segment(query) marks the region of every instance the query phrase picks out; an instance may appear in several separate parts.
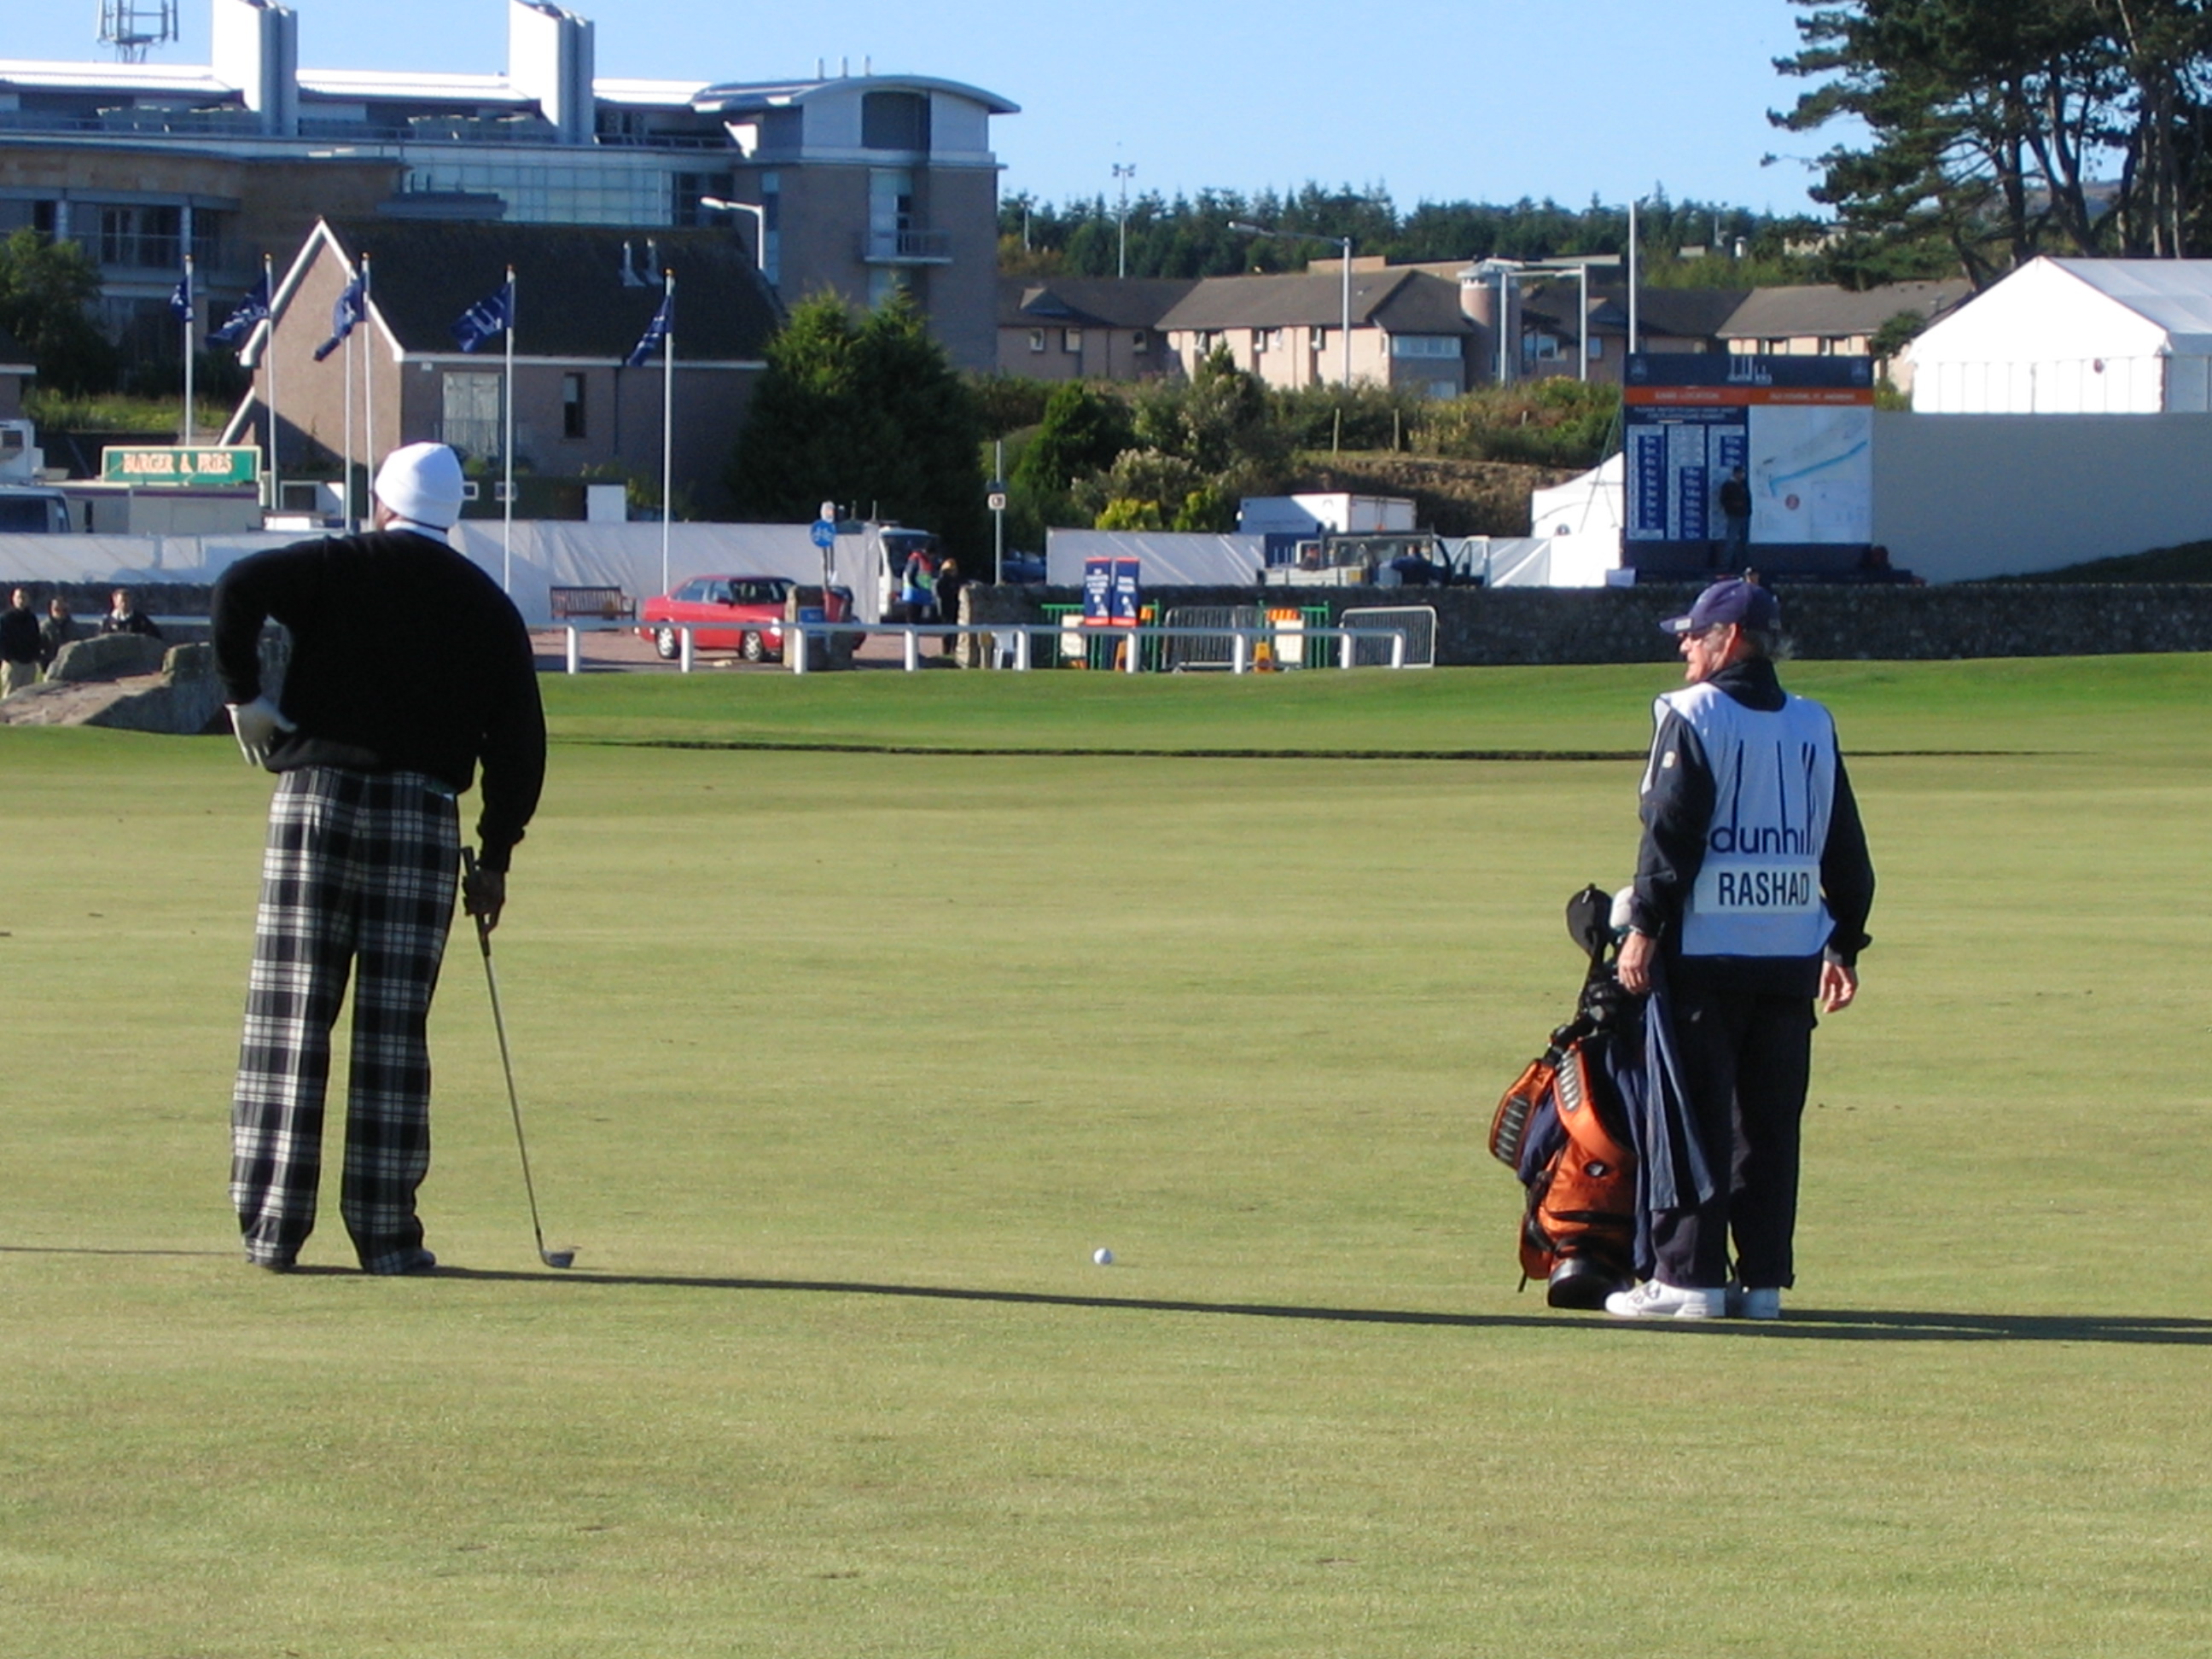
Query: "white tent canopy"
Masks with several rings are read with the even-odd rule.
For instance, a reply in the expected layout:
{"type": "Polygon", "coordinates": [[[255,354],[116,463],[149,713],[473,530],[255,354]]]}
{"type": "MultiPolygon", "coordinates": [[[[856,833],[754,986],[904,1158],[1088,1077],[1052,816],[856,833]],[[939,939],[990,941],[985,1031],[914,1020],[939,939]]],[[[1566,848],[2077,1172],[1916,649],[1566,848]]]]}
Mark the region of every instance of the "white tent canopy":
{"type": "Polygon", "coordinates": [[[1913,410],[1917,413],[2107,414],[2206,411],[2212,405],[2212,260],[2118,260],[2038,258],[1928,328],[1911,345],[1913,410]]]}

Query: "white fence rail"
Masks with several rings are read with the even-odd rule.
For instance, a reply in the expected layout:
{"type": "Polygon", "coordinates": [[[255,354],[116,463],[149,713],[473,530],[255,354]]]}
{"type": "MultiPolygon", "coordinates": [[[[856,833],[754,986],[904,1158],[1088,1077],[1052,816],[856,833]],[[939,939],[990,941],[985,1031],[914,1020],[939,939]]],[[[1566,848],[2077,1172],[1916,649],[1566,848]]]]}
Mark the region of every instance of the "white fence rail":
{"type": "MultiPolygon", "coordinates": [[[[992,635],[993,647],[987,659],[994,665],[1027,672],[1035,665],[1032,641],[1038,635],[1055,641],[1067,631],[1063,623],[884,623],[807,622],[787,623],[783,629],[785,665],[795,674],[812,670],[811,648],[792,649],[793,638],[803,635],[807,641],[836,635],[899,637],[902,640],[905,672],[920,671],[921,638],[955,635],[992,635]]],[[[1088,629],[1085,634],[1131,643],[1119,672],[1140,672],[1143,641],[1226,641],[1231,673],[1252,672],[1259,644],[1271,638],[1274,629],[1264,622],[1249,625],[1209,627],[1149,626],[1088,629]]],[[[1408,625],[1307,628],[1304,637],[1338,640],[1340,667],[1429,665],[1411,662],[1408,625]]],[[[582,672],[581,636],[586,633],[639,631],[635,622],[571,620],[561,624],[566,636],[565,672],[573,675],[582,672]]],[[[698,623],[660,622],[651,626],[679,635],[678,671],[693,672],[696,658],[694,635],[699,631],[729,632],[728,622],[698,623]]]]}

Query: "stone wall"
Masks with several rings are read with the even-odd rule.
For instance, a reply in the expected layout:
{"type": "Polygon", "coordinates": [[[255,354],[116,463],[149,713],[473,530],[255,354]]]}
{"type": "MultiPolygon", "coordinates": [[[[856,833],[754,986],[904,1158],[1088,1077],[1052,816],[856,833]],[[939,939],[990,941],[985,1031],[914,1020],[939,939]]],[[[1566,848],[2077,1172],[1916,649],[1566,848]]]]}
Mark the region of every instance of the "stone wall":
{"type": "MultiPolygon", "coordinates": [[[[1785,584],[1778,587],[1785,627],[1799,659],[1899,660],[2212,651],[2212,585],[2118,585],[1993,584],[1932,586],[1785,584]]],[[[1689,609],[1697,585],[1651,585],[1615,589],[1443,589],[1304,588],[1265,590],[1267,604],[1328,607],[1332,619],[1345,608],[1426,605],[1437,612],[1437,662],[1443,665],[1625,663],[1668,659],[1674,643],[1656,623],[1689,609]]],[[[970,586],[963,590],[963,614],[973,622],[1042,620],[1041,605],[1080,604],[1076,589],[970,586]]],[[[1251,605],[1258,596],[1251,588],[1152,589],[1146,599],[1170,605],[1251,605]]]]}

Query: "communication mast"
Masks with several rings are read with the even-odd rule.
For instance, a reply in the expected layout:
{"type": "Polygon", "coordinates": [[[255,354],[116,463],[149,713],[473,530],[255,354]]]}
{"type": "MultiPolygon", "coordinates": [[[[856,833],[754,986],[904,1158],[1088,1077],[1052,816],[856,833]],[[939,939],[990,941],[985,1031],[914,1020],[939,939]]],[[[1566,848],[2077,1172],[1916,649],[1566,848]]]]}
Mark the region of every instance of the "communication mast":
{"type": "Polygon", "coordinates": [[[100,0],[99,39],[102,44],[112,46],[118,62],[143,63],[149,46],[168,44],[179,39],[177,0],[100,0]]]}

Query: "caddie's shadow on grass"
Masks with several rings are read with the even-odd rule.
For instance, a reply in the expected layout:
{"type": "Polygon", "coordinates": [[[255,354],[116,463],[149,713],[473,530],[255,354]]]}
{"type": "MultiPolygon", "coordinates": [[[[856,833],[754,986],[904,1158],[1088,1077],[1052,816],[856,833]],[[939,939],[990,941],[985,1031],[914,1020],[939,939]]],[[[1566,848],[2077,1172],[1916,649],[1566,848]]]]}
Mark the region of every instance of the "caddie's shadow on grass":
{"type": "Polygon", "coordinates": [[[1360,1324],[1447,1327],[1480,1329],[1543,1329],[1777,1340],[2052,1342],[2212,1346],[2212,1320],[2154,1316],[2069,1316],[1792,1309],[1783,1322],[1712,1321],[1630,1321],[1537,1308],[1528,1313],[1485,1314],[1094,1295],[849,1281],[447,1268],[441,1265],[438,1277],[490,1281],[562,1280],[583,1285],[881,1297],[977,1303],[1360,1324]]]}
{"type": "MultiPolygon", "coordinates": [[[[632,1288],[853,1296],[1358,1324],[1618,1333],[1631,1335],[1784,1340],[1905,1342],[1970,1341],[2212,1346],[2212,1320],[2144,1316],[2059,1316],[1791,1308],[1784,1322],[1710,1321],[1621,1321],[1599,1315],[1532,1308],[1528,1313],[1489,1314],[1094,1295],[872,1282],[464,1267],[443,1262],[429,1282],[568,1284],[584,1289],[632,1288]]],[[[233,1252],[191,1249],[0,1245],[0,1255],[209,1259],[244,1266],[233,1252]]],[[[284,1278],[365,1278],[352,1267],[304,1263],[284,1278]]]]}

